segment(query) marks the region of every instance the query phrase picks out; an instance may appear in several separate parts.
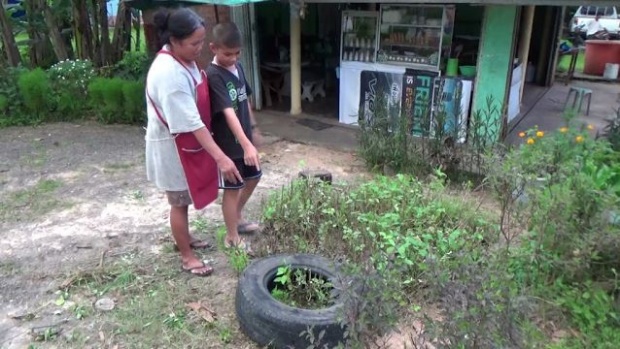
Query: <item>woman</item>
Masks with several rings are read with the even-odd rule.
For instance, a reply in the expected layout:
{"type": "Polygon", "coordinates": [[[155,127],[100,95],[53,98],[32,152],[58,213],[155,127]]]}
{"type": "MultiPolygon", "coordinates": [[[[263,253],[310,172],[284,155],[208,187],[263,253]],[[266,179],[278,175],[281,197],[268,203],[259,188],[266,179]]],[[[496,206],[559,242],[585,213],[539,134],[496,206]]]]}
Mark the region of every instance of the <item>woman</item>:
{"type": "Polygon", "coordinates": [[[204,263],[193,253],[192,248],[207,248],[209,244],[190,236],[188,224],[188,208],[193,202],[197,208],[202,208],[217,197],[217,185],[214,190],[207,182],[211,169],[215,175],[215,186],[217,182],[217,166],[225,178],[234,182],[241,181],[241,177],[232,160],[228,158],[216,144],[207,128],[210,124],[208,91],[205,95],[203,76],[197,66],[196,61],[202,50],[205,40],[206,33],[204,20],[190,9],[183,8],[169,12],[162,11],[156,14],[154,20],[162,49],[155,58],[148,72],[146,86],[148,122],[146,136],[146,158],[147,178],[160,189],[165,191],[170,205],[170,223],[173,236],[182,259],[182,269],[198,276],[209,276],[214,270],[204,263]],[[199,189],[206,187],[210,190],[206,200],[199,189]],[[212,163],[211,168],[203,168],[208,163],[212,163]],[[201,199],[201,204],[197,206],[196,199],[201,199]]]}

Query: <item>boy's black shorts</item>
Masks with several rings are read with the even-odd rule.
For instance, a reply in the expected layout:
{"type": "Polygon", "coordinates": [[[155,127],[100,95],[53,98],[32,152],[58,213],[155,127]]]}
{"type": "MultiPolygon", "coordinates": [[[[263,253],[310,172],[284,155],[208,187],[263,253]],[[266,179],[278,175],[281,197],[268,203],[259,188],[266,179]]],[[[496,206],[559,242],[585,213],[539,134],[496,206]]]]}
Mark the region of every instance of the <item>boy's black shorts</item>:
{"type": "Polygon", "coordinates": [[[223,175],[219,171],[219,189],[242,189],[245,185],[245,180],[250,180],[259,179],[262,175],[262,171],[258,170],[255,166],[249,166],[244,163],[244,159],[232,159],[236,166],[244,182],[232,183],[224,179],[223,175]]]}

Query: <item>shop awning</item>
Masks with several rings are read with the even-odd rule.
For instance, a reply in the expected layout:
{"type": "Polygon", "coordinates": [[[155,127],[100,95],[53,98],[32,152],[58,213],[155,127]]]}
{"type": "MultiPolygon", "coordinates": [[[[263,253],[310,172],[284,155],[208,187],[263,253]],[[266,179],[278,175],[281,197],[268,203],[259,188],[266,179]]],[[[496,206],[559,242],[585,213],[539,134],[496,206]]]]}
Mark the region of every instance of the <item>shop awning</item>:
{"type": "Polygon", "coordinates": [[[237,6],[250,3],[269,1],[267,0],[122,0],[133,8],[141,10],[163,7],[185,6],[200,5],[237,6]]]}
{"type": "MultiPolygon", "coordinates": [[[[426,0],[422,1],[410,0],[355,0],[354,3],[374,3],[397,4],[418,4],[422,5],[435,4],[461,4],[484,5],[516,5],[523,6],[527,5],[564,6],[574,6],[591,5],[610,6],[618,4],[618,0],[426,0]]],[[[350,1],[342,0],[306,0],[307,3],[347,3],[350,1]]]]}

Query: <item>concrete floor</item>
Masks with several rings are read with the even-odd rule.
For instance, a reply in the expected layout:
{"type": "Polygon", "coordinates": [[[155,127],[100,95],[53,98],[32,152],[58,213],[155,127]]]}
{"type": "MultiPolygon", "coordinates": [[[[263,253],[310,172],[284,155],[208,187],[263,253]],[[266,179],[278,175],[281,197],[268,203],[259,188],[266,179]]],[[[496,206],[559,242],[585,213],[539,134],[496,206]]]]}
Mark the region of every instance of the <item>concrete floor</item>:
{"type": "MultiPolygon", "coordinates": [[[[571,86],[587,88],[592,90],[593,92],[589,115],[586,115],[586,104],[584,101],[581,112],[576,115],[576,122],[593,125],[599,131],[605,124],[605,119],[609,118],[615,115],[615,110],[620,107],[620,85],[616,83],[595,82],[587,81],[573,81],[566,87],[564,83],[558,82],[550,88],[529,108],[525,105],[525,98],[523,110],[524,115],[511,131],[506,141],[510,143],[515,143],[518,139],[518,133],[529,129],[535,126],[544,131],[548,132],[556,130],[564,125],[564,107],[569,90],[571,86]]],[[[569,107],[572,106],[572,97],[569,103],[569,107]]]]}
{"type": "MultiPolygon", "coordinates": [[[[536,126],[540,129],[547,132],[553,132],[564,125],[564,106],[570,86],[583,87],[593,90],[591,106],[589,115],[585,116],[586,104],[582,106],[582,111],[578,116],[577,121],[586,124],[591,124],[599,131],[605,124],[604,120],[615,114],[615,110],[620,107],[620,84],[614,83],[583,81],[572,81],[569,86],[565,86],[563,82],[558,82],[550,88],[546,89],[534,86],[526,86],[522,103],[522,116],[510,132],[506,142],[512,144],[519,142],[518,133],[536,126]]],[[[306,144],[323,146],[331,149],[356,152],[358,146],[357,138],[358,128],[339,124],[337,119],[323,115],[316,115],[304,114],[297,116],[292,116],[286,111],[262,110],[256,112],[257,122],[264,133],[283,139],[306,144]],[[317,131],[298,122],[304,119],[309,119],[329,127],[317,131]]]]}
{"type": "Polygon", "coordinates": [[[358,148],[357,136],[359,132],[357,128],[340,124],[337,119],[323,117],[314,115],[304,114],[297,116],[291,115],[287,112],[268,110],[262,110],[260,111],[255,111],[255,114],[259,128],[264,133],[271,136],[290,141],[306,144],[326,147],[330,149],[337,150],[355,152],[358,148]],[[303,125],[298,122],[303,120],[311,120],[326,128],[318,130],[303,125]]]}

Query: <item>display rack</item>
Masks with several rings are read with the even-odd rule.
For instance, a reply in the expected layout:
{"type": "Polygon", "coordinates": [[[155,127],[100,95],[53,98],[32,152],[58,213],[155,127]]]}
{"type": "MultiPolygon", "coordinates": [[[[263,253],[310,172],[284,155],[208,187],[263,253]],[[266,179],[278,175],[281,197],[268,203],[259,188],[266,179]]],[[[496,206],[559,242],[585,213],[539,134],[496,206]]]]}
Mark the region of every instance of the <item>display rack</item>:
{"type": "Polygon", "coordinates": [[[374,11],[343,11],[341,38],[341,62],[375,62],[376,58],[377,46],[378,12],[374,11]]]}
{"type": "Polygon", "coordinates": [[[442,54],[442,43],[444,31],[445,15],[444,6],[406,5],[381,5],[378,50],[376,61],[382,63],[389,63],[405,65],[418,65],[431,66],[439,70],[442,54]]]}

